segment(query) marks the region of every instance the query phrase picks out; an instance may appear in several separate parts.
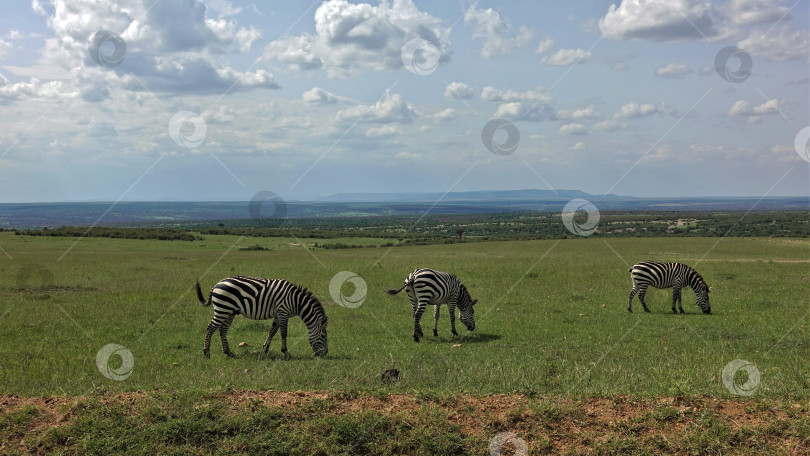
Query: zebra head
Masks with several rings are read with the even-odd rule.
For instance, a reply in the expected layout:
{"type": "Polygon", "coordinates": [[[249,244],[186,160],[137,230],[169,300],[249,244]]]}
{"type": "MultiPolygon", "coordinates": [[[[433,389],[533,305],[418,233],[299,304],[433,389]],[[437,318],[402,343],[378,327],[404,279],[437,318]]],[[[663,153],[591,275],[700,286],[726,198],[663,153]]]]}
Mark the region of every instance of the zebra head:
{"type": "Polygon", "coordinates": [[[328,320],[325,313],[322,318],[310,329],[308,338],[311,346],[316,357],[324,357],[328,354],[327,333],[327,328],[328,320]]]}
{"type": "Polygon", "coordinates": [[[475,329],[474,310],[474,306],[477,302],[477,300],[472,300],[466,288],[462,285],[461,299],[458,305],[460,315],[460,319],[469,331],[473,331],[475,329]]]}
{"type": "Polygon", "coordinates": [[[697,305],[701,308],[704,314],[711,314],[709,295],[710,288],[704,282],[695,290],[696,296],[696,301],[697,305]]]}

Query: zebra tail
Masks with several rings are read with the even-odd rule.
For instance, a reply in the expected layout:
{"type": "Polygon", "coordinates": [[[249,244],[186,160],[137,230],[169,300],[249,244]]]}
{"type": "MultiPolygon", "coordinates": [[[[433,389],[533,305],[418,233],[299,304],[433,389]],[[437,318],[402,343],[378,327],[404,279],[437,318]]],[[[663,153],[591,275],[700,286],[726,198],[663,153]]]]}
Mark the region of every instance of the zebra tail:
{"type": "Polygon", "coordinates": [[[399,289],[395,290],[388,288],[387,287],[386,292],[390,295],[394,295],[398,293],[403,290],[406,286],[407,285],[402,285],[404,286],[399,289]]]}
{"type": "Polygon", "coordinates": [[[207,300],[204,299],[202,291],[198,280],[195,285],[197,297],[202,306],[208,306],[212,303],[211,302],[210,298],[207,300]]]}

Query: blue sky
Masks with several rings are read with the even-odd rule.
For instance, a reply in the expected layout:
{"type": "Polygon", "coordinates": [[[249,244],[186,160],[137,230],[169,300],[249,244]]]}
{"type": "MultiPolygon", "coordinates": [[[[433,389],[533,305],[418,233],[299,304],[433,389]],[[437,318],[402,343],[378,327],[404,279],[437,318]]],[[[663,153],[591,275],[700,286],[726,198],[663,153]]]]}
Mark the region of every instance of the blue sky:
{"type": "Polygon", "coordinates": [[[271,191],[290,201],[348,192],[431,192],[535,188],[578,189],[594,194],[610,193],[641,196],[746,196],[809,195],[810,165],[795,148],[797,135],[810,124],[810,14],[807,0],[696,0],[545,2],[532,1],[250,2],[216,0],[34,1],[5,0],[0,12],[0,202],[108,200],[248,200],[259,191],[271,191]]]}

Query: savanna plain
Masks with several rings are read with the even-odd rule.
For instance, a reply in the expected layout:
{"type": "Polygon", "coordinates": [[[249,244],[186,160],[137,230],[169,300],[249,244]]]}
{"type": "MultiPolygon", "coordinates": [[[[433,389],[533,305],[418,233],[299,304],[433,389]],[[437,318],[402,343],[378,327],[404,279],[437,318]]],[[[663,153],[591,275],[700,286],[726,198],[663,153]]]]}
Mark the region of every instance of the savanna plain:
{"type": "Polygon", "coordinates": [[[806,454],[810,445],[810,334],[808,328],[810,285],[810,243],[807,239],[707,237],[582,238],[391,246],[388,238],[300,239],[294,236],[257,238],[207,234],[190,241],[31,236],[0,232],[0,453],[14,454],[806,454]],[[235,359],[226,358],[215,334],[209,360],[201,354],[205,328],[214,313],[198,303],[192,287],[198,279],[205,291],[222,278],[236,274],[286,279],[311,290],[328,312],[329,356],[314,358],[301,319],[291,319],[288,343],[292,359],[283,359],[277,334],[267,356],[260,350],[271,324],[237,317],[228,335],[235,359]],[[437,338],[432,335],[432,308],[422,317],[423,341],[413,342],[411,309],[406,295],[388,296],[385,288],[399,288],[408,273],[419,266],[454,272],[467,286],[476,303],[474,332],[458,324],[460,337],[452,337],[446,306],[441,313],[437,338]],[[684,315],[671,313],[671,290],[649,290],[647,315],[636,300],[633,313],[628,313],[629,267],[637,261],[679,261],[697,268],[711,287],[711,315],[702,314],[690,289],[683,292],[684,315]],[[750,367],[723,378],[724,369],[734,360],[745,360],[750,367]],[[334,284],[332,278],[346,270],[363,280],[334,284]],[[99,359],[99,352],[110,343],[123,347],[108,359],[99,359]],[[329,244],[359,243],[363,248],[328,248],[329,244]],[[384,372],[396,369],[400,377],[382,379],[384,372]],[[340,296],[357,298],[348,304],[340,296]]]}

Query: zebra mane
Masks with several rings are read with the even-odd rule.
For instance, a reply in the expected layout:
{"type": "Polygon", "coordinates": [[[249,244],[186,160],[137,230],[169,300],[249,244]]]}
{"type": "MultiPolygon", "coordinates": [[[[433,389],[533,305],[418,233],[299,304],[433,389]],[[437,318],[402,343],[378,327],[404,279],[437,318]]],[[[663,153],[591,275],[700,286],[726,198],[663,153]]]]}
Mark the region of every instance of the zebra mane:
{"type": "Polygon", "coordinates": [[[688,267],[691,274],[692,275],[697,279],[699,285],[705,286],[708,291],[708,285],[705,280],[700,273],[699,273],[693,268],[689,266],[686,267],[688,267]]]}
{"type": "Polygon", "coordinates": [[[322,304],[317,297],[314,296],[311,291],[304,287],[296,284],[290,283],[294,289],[301,293],[301,298],[314,305],[314,308],[317,313],[320,314],[323,321],[325,325],[328,321],[326,313],[322,304]]]}

